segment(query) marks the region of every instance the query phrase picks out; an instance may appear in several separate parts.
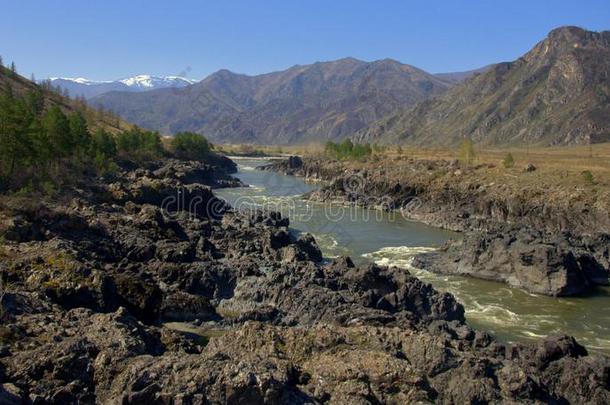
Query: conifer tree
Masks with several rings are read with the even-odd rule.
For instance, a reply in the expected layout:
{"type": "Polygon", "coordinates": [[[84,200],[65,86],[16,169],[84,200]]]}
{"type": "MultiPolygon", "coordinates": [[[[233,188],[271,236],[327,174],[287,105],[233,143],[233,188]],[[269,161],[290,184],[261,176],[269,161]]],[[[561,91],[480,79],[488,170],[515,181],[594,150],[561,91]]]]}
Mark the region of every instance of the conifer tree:
{"type": "Polygon", "coordinates": [[[42,127],[52,149],[52,151],[56,157],[67,157],[72,150],[73,146],[70,131],[70,125],[68,119],[58,106],[52,106],[42,119],[42,127]]]}
{"type": "Polygon", "coordinates": [[[85,151],[89,149],[89,144],[90,136],[87,125],[86,121],[81,112],[77,111],[70,116],[69,121],[69,130],[71,138],[71,142],[74,148],[79,151],[84,153],[85,151]]]}
{"type": "Polygon", "coordinates": [[[23,163],[28,161],[32,155],[32,147],[27,133],[32,117],[27,112],[27,108],[22,100],[14,97],[11,87],[6,85],[0,96],[0,174],[2,178],[2,183],[6,184],[10,182],[18,166],[23,163]]]}

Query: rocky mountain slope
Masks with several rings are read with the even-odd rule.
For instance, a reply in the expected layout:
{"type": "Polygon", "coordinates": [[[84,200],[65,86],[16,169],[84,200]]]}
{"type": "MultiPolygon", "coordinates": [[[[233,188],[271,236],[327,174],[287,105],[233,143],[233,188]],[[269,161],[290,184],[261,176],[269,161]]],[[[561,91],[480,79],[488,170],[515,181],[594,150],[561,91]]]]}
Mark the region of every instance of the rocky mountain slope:
{"type": "Polygon", "coordinates": [[[90,129],[94,130],[98,128],[102,128],[110,132],[115,133],[121,129],[125,130],[131,127],[131,125],[117,117],[109,114],[103,114],[87,105],[81,103],[73,99],[64,97],[57,92],[42,85],[37,84],[4,67],[0,66],[0,91],[10,87],[13,94],[21,96],[35,92],[41,94],[45,109],[55,105],[60,107],[64,113],[69,114],[78,110],[85,113],[84,114],[90,129]]]}
{"type": "Polygon", "coordinates": [[[464,81],[474,76],[485,72],[491,69],[494,65],[488,65],[481,68],[465,71],[453,72],[443,73],[439,73],[435,74],[435,76],[445,81],[456,84],[464,81]]]}
{"type": "Polygon", "coordinates": [[[129,121],[144,127],[170,133],[187,130],[202,133],[217,142],[245,142],[275,144],[285,144],[346,137],[376,120],[435,95],[443,93],[449,86],[448,82],[411,66],[387,59],[368,63],[350,58],[329,62],[323,62],[293,67],[284,71],[254,76],[241,75],[222,70],[194,85],[181,89],[167,89],[135,94],[113,92],[93,98],[92,102],[114,111],[129,121]]]}
{"type": "Polygon", "coordinates": [[[575,27],[561,27],[553,31],[530,51],[516,61],[496,64],[486,72],[478,75],[455,87],[443,97],[425,101],[409,110],[387,117],[360,131],[354,138],[361,141],[381,141],[389,143],[407,143],[423,145],[446,145],[458,142],[465,137],[471,137],[476,143],[500,145],[538,144],[543,145],[576,144],[610,141],[610,31],[592,32],[575,27]]]}
{"type": "Polygon", "coordinates": [[[553,336],[532,344],[501,344],[486,332],[474,330],[465,323],[463,307],[448,293],[439,293],[404,270],[373,265],[356,267],[348,257],[322,264],[319,248],[310,235],[295,237],[288,229],[289,221],[275,212],[237,212],[216,198],[209,186],[225,180],[226,171],[200,163],[169,160],[123,169],[111,178],[95,178],[67,194],[73,198],[42,202],[3,199],[0,231],[4,236],[0,252],[0,274],[3,282],[0,299],[0,404],[40,403],[57,404],[228,403],[312,404],[323,403],[609,403],[608,357],[591,355],[570,336],[553,336]],[[172,195],[181,203],[166,205],[172,195]]]}
{"type": "Polygon", "coordinates": [[[53,85],[59,87],[63,90],[67,90],[72,97],[83,97],[87,99],[106,93],[113,91],[138,92],[166,88],[176,88],[188,86],[196,82],[192,80],[177,76],[164,76],[138,75],[133,77],[112,81],[94,81],[83,78],[51,78],[50,80],[53,85]]]}

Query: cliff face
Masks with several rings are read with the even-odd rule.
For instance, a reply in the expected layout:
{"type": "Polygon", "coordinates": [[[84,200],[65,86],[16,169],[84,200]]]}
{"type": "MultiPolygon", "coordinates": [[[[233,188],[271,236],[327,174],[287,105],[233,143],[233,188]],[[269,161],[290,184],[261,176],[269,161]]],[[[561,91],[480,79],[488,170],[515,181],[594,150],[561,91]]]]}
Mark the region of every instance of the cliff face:
{"type": "Polygon", "coordinates": [[[610,141],[610,31],[592,32],[575,27],[563,27],[554,30],[531,50],[516,61],[498,64],[455,87],[441,98],[424,101],[411,109],[385,118],[360,131],[355,138],[361,141],[380,141],[390,143],[407,143],[431,145],[446,145],[458,142],[468,136],[478,143],[490,145],[515,145],[534,144],[547,145],[592,143],[610,141]]]}

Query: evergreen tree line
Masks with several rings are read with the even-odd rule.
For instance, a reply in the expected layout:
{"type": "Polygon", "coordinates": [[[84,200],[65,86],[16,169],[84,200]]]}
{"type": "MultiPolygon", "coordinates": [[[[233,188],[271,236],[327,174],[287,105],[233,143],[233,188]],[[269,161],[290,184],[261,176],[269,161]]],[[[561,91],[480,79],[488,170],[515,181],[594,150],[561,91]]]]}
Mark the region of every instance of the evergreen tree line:
{"type": "Polygon", "coordinates": [[[353,143],[349,138],[339,143],[335,143],[331,141],[328,141],[325,146],[325,153],[329,156],[339,160],[360,159],[371,155],[373,151],[369,143],[361,144],[353,143]]]}
{"type": "Polygon", "coordinates": [[[132,159],[150,159],[160,157],[164,152],[159,134],[134,128],[120,133],[115,136],[102,129],[91,133],[81,110],[67,115],[56,105],[45,108],[44,92],[38,87],[29,91],[23,96],[14,95],[9,85],[0,91],[0,190],[14,189],[28,184],[35,185],[42,182],[56,182],[86,170],[101,172],[112,169],[115,157],[123,156],[132,159]]]}
{"type": "Polygon", "coordinates": [[[202,135],[190,132],[182,132],[177,134],[172,138],[171,145],[171,149],[175,156],[180,159],[191,160],[205,160],[214,146],[202,135]]]}

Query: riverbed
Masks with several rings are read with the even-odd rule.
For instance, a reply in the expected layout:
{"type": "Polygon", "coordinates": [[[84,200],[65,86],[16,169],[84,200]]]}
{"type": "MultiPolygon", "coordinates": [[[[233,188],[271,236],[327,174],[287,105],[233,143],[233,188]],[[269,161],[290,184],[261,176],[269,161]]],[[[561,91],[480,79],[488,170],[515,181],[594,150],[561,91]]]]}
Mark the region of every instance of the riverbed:
{"type": "Polygon", "coordinates": [[[235,158],[239,170],[236,176],[249,187],[215,190],[216,194],[235,207],[262,207],[279,211],[290,218],[290,228],[294,233],[307,232],[313,234],[327,259],[342,256],[349,256],[357,263],[372,262],[404,268],[434,286],[437,290],[450,292],[465,306],[467,322],[474,327],[490,331],[504,342],[535,340],[546,335],[561,333],[571,335],[590,350],[610,354],[610,288],[599,288],[587,297],[556,298],[531,294],[499,283],[464,277],[439,275],[413,268],[410,263],[414,254],[436,249],[451,238],[460,238],[459,234],[407,220],[397,212],[388,212],[365,209],[361,207],[332,205],[306,201],[300,196],[318,187],[299,178],[272,172],[255,170],[257,166],[268,163],[268,159],[235,158]]]}

